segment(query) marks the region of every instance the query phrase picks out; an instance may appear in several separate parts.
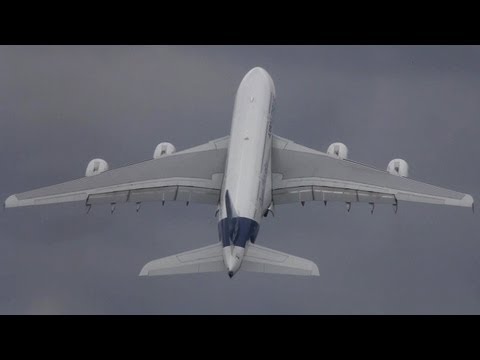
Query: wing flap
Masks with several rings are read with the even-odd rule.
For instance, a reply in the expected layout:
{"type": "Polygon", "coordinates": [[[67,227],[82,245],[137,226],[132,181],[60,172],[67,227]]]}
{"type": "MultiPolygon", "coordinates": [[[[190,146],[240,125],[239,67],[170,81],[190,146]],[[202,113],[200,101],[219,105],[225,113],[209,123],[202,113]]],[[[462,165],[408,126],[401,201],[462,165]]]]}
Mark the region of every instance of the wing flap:
{"type": "Polygon", "coordinates": [[[355,190],[338,188],[334,188],[318,186],[305,186],[301,187],[288,187],[272,190],[274,204],[285,204],[289,203],[313,201],[342,202],[358,202],[382,204],[395,204],[397,201],[395,195],[373,192],[355,190]]]}
{"type": "Polygon", "coordinates": [[[161,187],[124,191],[93,194],[89,195],[86,201],[87,206],[88,205],[110,204],[114,203],[116,204],[128,202],[135,203],[151,201],[177,201],[218,205],[220,194],[220,189],[213,189],[189,186],[167,186],[165,187],[161,187]]]}
{"type": "Polygon", "coordinates": [[[177,192],[177,186],[164,186],[166,187],[161,187],[131,190],[129,200],[133,202],[156,201],[175,201],[175,195],[177,192]]]}

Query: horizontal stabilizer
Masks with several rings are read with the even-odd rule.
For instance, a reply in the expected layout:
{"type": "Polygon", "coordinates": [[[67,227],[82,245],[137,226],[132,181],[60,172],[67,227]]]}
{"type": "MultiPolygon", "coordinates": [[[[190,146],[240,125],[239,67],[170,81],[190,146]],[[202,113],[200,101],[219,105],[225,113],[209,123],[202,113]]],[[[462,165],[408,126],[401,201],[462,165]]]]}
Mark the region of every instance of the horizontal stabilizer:
{"type": "Polygon", "coordinates": [[[241,270],[245,271],[278,274],[312,276],[319,276],[319,270],[315,263],[309,260],[284,253],[264,247],[253,244],[250,244],[247,249],[246,253],[241,266],[241,270]]]}
{"type": "Polygon", "coordinates": [[[139,275],[142,276],[154,276],[180,274],[227,271],[227,270],[224,264],[222,252],[222,244],[220,243],[215,244],[163,258],[151,261],[144,266],[139,275]]]}

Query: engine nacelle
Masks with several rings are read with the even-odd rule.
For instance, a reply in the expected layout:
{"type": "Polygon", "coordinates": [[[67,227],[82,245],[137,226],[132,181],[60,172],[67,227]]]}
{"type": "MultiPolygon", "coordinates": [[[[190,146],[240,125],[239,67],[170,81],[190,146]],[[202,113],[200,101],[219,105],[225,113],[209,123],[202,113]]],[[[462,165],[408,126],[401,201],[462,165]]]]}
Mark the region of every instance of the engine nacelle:
{"type": "Polygon", "coordinates": [[[172,154],[176,152],[176,149],[174,145],[170,143],[166,142],[161,143],[156,146],[153,156],[154,159],[159,159],[161,156],[168,155],[172,154]]]}
{"type": "Polygon", "coordinates": [[[109,170],[109,166],[107,162],[105,160],[96,158],[90,161],[87,166],[85,174],[86,177],[97,175],[106,171],[109,170]]]}
{"type": "Polygon", "coordinates": [[[404,177],[408,177],[408,168],[409,168],[408,164],[405,160],[401,159],[394,159],[389,162],[389,163],[387,167],[387,172],[391,173],[390,174],[404,177]]]}
{"type": "Polygon", "coordinates": [[[336,157],[341,159],[345,159],[348,158],[348,148],[345,144],[337,142],[338,143],[333,143],[328,147],[327,152],[328,155],[336,157]]]}

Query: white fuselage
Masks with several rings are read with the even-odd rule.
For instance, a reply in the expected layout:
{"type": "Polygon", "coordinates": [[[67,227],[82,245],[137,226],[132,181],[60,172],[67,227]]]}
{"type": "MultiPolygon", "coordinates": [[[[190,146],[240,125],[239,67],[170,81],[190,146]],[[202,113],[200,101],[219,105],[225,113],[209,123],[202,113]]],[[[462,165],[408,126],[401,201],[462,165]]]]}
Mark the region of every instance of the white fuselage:
{"type": "Polygon", "coordinates": [[[260,221],[271,203],[271,174],[272,112],[274,108],[275,96],[275,89],[272,79],[264,69],[257,67],[248,72],[243,79],[238,89],[235,101],[227,160],[225,170],[221,196],[219,216],[219,233],[224,245],[224,260],[231,277],[238,270],[246,250],[250,241],[255,241],[260,221]],[[220,223],[228,227],[228,239],[222,239],[222,227],[220,223]],[[229,202],[226,200],[228,191],[229,202]],[[231,209],[229,216],[229,205],[231,209]]]}

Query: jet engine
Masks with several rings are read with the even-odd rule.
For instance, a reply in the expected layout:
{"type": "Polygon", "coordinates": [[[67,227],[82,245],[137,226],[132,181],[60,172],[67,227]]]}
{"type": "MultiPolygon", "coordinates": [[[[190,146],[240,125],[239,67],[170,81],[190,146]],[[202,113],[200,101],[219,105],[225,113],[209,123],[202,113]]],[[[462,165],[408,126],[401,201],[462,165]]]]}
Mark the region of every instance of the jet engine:
{"type": "Polygon", "coordinates": [[[394,159],[389,162],[389,163],[387,167],[387,172],[391,173],[390,174],[404,177],[408,177],[408,164],[405,160],[401,159],[394,159]]]}
{"type": "Polygon", "coordinates": [[[328,147],[327,152],[328,155],[336,157],[340,159],[346,159],[348,156],[348,149],[346,145],[342,143],[336,142],[338,143],[333,143],[328,147]]]}
{"type": "Polygon", "coordinates": [[[109,166],[107,162],[105,160],[96,158],[90,161],[87,166],[85,174],[86,177],[97,175],[106,171],[109,170],[109,166]]]}
{"type": "Polygon", "coordinates": [[[161,143],[156,146],[153,156],[154,159],[159,159],[161,156],[168,155],[172,154],[176,152],[176,149],[174,145],[170,143],[166,142],[161,143]]]}

